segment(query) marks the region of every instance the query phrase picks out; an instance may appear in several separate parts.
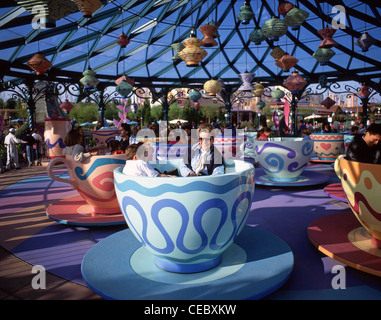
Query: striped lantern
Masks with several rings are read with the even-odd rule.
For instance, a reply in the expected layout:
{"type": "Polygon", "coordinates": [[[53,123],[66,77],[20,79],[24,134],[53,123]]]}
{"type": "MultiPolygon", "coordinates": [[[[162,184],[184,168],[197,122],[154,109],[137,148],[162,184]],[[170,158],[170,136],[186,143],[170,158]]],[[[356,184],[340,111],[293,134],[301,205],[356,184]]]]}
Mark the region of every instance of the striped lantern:
{"type": "Polygon", "coordinates": [[[278,41],[280,37],[286,34],[288,28],[284,20],[279,19],[279,18],[274,17],[271,19],[266,21],[261,28],[263,35],[273,41],[278,41]]]}
{"type": "Polygon", "coordinates": [[[250,73],[246,71],[245,73],[238,74],[239,77],[243,83],[242,84],[239,88],[238,91],[247,91],[245,92],[251,91],[255,89],[251,82],[255,76],[255,74],[254,73],[250,73]]]}
{"type": "Polygon", "coordinates": [[[319,62],[321,66],[327,65],[329,61],[335,54],[335,53],[332,49],[328,48],[318,48],[314,53],[312,56],[319,62]]]}
{"type": "Polygon", "coordinates": [[[223,86],[222,82],[217,80],[212,79],[204,83],[204,90],[211,96],[215,96],[221,92],[223,88],[223,86]]]}
{"type": "Polygon", "coordinates": [[[239,8],[240,12],[237,16],[237,19],[243,24],[249,24],[252,19],[254,19],[255,16],[249,3],[245,2],[245,4],[241,7],[239,8]]]}
{"type": "Polygon", "coordinates": [[[191,36],[187,39],[183,41],[184,49],[178,53],[179,57],[184,61],[186,62],[187,67],[195,67],[199,66],[199,63],[206,57],[208,53],[204,49],[200,48],[203,42],[199,39],[193,34],[191,34],[191,36]]]}

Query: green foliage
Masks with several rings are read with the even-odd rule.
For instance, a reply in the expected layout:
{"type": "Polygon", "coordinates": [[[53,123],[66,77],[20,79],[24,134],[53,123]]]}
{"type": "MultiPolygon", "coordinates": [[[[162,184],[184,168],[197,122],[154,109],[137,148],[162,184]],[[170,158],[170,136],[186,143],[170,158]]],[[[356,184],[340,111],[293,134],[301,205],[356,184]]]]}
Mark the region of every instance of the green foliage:
{"type": "Polygon", "coordinates": [[[157,106],[153,106],[150,111],[151,117],[153,121],[158,121],[162,119],[163,119],[163,111],[161,107],[157,106]]]}

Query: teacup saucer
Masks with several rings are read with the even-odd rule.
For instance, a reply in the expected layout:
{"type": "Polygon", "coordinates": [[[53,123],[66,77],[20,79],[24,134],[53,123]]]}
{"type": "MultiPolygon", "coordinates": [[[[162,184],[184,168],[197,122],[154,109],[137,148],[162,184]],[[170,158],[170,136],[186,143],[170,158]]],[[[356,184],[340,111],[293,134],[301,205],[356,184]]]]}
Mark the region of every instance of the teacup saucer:
{"type": "Polygon", "coordinates": [[[63,224],[73,225],[80,226],[101,226],[120,225],[127,224],[122,214],[96,214],[92,213],[91,208],[79,194],[63,199],[57,201],[52,204],[47,208],[46,213],[49,218],[63,224]]]}
{"type": "Polygon", "coordinates": [[[381,277],[381,249],[377,248],[372,242],[371,236],[360,223],[351,211],[335,214],[329,214],[317,219],[310,224],[308,228],[308,236],[313,245],[324,254],[351,267],[376,276],[381,277]]]}
{"type": "Polygon", "coordinates": [[[258,185],[270,186],[279,187],[291,187],[308,186],[321,184],[326,182],[330,178],[329,175],[324,174],[320,172],[310,171],[312,170],[307,170],[303,171],[296,181],[274,181],[270,180],[268,176],[263,169],[258,168],[255,172],[255,184],[258,185]]]}
{"type": "Polygon", "coordinates": [[[322,159],[316,156],[312,156],[314,157],[311,157],[310,162],[317,163],[325,163],[329,164],[330,163],[334,163],[336,159],[337,158],[333,159],[322,159]]]}
{"type": "Polygon", "coordinates": [[[327,185],[324,189],[325,195],[326,193],[329,197],[345,202],[347,202],[347,199],[341,183],[332,183],[334,184],[327,185]]]}
{"type": "Polygon", "coordinates": [[[289,246],[280,238],[259,228],[246,226],[234,242],[222,255],[221,263],[212,269],[197,273],[183,274],[164,271],[155,265],[153,256],[142,246],[129,229],[118,232],[102,240],[88,251],[83,259],[81,267],[82,275],[90,289],[99,295],[107,299],[124,300],[201,300],[227,300],[258,299],[273,293],[287,281],[293,268],[294,256],[289,246]]]}

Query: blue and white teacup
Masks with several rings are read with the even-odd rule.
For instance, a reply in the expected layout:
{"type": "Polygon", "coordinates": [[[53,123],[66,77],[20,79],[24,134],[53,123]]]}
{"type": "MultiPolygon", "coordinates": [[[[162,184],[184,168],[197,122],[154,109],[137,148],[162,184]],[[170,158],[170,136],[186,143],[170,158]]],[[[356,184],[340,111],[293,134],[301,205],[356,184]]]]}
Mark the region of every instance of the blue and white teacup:
{"type": "MultiPolygon", "coordinates": [[[[225,174],[220,175],[185,177],[147,177],[129,176],[122,173],[122,168],[117,168],[114,172],[115,188],[120,207],[128,225],[135,236],[154,257],[156,265],[162,269],[173,272],[182,273],[192,273],[207,270],[214,267],[220,262],[222,253],[229,247],[245,225],[252,203],[254,191],[254,167],[249,163],[238,160],[228,160],[225,174]]],[[[181,160],[172,160],[165,163],[149,162],[161,172],[179,169],[181,160]]]]}

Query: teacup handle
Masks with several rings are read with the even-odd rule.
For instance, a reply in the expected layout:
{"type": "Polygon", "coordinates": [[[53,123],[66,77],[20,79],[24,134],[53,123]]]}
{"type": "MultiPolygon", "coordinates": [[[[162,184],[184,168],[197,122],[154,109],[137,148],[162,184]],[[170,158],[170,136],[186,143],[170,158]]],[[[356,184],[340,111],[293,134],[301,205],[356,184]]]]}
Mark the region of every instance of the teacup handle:
{"type": "Polygon", "coordinates": [[[345,155],[341,155],[337,157],[334,163],[334,170],[338,178],[341,180],[341,174],[340,163],[340,159],[345,155]]]}
{"type": "Polygon", "coordinates": [[[49,163],[47,168],[47,172],[48,176],[52,179],[61,182],[68,183],[73,187],[71,188],[76,189],[77,187],[77,183],[74,181],[70,179],[66,179],[55,176],[53,172],[53,168],[55,164],[60,163],[64,163],[65,166],[68,167],[68,160],[65,158],[59,157],[55,157],[57,158],[53,158],[49,163]]]}

